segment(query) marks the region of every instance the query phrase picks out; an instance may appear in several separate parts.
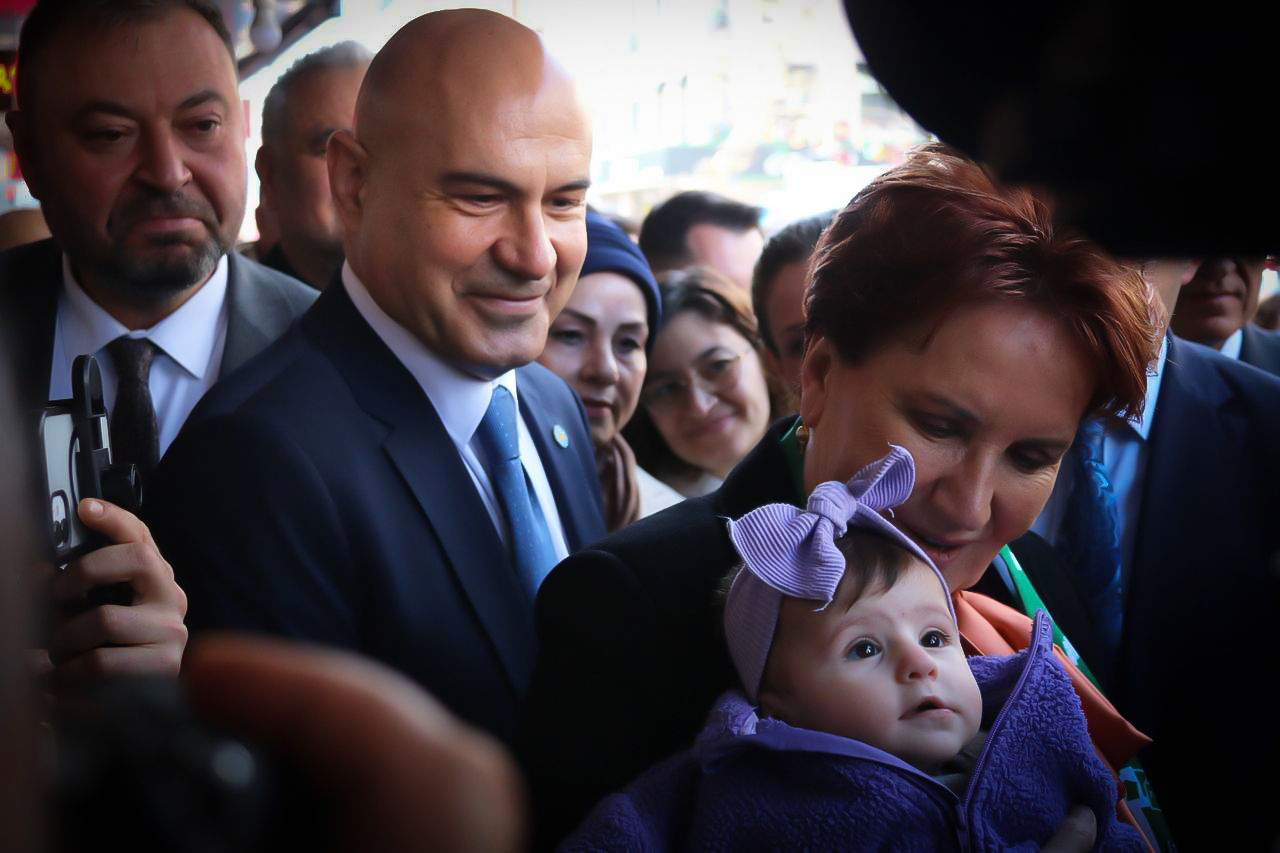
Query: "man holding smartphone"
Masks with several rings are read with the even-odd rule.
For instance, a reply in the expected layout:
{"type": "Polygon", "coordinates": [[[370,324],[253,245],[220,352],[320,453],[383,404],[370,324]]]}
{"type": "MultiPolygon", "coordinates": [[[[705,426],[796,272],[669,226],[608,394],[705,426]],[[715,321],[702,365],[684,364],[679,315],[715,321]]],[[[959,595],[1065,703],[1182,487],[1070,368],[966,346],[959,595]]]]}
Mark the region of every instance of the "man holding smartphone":
{"type": "MultiPolygon", "coordinates": [[[[41,205],[53,238],[0,253],[0,314],[7,323],[22,404],[33,409],[71,395],[71,364],[78,355],[95,355],[101,367],[115,463],[135,463],[145,479],[205,390],[274,340],[314,300],[314,291],[231,251],[244,214],[246,168],[243,119],[234,54],[220,11],[210,0],[42,0],[27,17],[20,38],[22,86],[7,119],[24,176],[41,205]]],[[[58,621],[48,654],[59,681],[95,674],[176,673],[185,643],[185,598],[140,520],[104,501],[90,501],[69,509],[113,544],[73,561],[53,580],[50,593],[61,607],[82,600],[91,587],[125,582],[133,588],[134,606],[70,607],[58,621]]]]}
{"type": "Polygon", "coordinates": [[[0,254],[0,307],[15,326],[21,396],[32,404],[71,396],[70,367],[76,355],[93,354],[100,363],[116,461],[136,463],[145,480],[201,395],[279,336],[316,297],[313,290],[233,252],[245,209],[246,171],[244,119],[233,52],[218,6],[208,0],[77,0],[55,3],[44,0],[31,12],[22,29],[18,107],[6,115],[22,171],[48,222],[53,238],[0,254]]]}

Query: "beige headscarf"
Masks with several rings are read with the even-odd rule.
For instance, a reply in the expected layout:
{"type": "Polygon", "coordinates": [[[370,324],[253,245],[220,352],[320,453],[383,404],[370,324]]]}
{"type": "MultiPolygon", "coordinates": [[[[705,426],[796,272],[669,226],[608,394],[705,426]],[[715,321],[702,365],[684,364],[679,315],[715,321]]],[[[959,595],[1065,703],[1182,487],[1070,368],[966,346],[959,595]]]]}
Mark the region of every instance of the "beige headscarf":
{"type": "Polygon", "coordinates": [[[596,448],[596,463],[604,501],[605,517],[609,532],[615,531],[637,520],[640,512],[640,495],[637,481],[635,456],[627,443],[619,433],[613,440],[596,448]]]}

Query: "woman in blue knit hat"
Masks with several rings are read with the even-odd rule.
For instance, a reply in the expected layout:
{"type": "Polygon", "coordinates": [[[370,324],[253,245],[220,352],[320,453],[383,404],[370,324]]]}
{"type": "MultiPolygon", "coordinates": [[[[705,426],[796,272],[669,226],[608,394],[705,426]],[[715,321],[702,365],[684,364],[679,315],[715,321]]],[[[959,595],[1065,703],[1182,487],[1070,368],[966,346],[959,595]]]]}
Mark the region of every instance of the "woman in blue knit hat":
{"type": "Polygon", "coordinates": [[[570,384],[583,400],[592,434],[609,530],[614,530],[684,499],[680,494],[636,466],[635,457],[620,432],[636,410],[652,344],[650,334],[660,324],[661,308],[658,286],[642,253],[621,229],[600,214],[587,213],[588,251],[575,291],[551,327],[540,362],[570,384]]]}

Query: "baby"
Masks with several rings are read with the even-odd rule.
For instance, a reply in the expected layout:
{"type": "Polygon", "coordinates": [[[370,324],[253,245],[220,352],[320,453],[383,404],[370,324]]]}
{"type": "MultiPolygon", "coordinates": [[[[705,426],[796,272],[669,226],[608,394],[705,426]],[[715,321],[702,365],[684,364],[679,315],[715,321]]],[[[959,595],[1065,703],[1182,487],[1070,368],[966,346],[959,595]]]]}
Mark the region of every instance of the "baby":
{"type": "Polygon", "coordinates": [[[846,483],[823,483],[814,492],[805,511],[783,504],[764,506],[729,524],[729,534],[743,561],[728,592],[724,617],[726,641],[744,690],[720,698],[694,748],[657,766],[622,792],[605,799],[561,850],[937,850],[1038,849],[1055,833],[1073,803],[1089,806],[1097,817],[1097,850],[1145,850],[1137,831],[1116,821],[1117,784],[1092,748],[1078,699],[1051,650],[1051,627],[1044,612],[1037,614],[1030,648],[1009,658],[965,658],[947,584],[931,560],[881,513],[905,501],[914,483],[914,464],[908,452],[895,446],[890,453],[846,483]]]}
{"type": "Polygon", "coordinates": [[[791,727],[842,736],[881,750],[925,773],[935,774],[977,736],[982,718],[982,696],[960,645],[949,589],[929,558],[872,506],[896,506],[911,489],[911,460],[906,451],[896,451],[880,463],[879,476],[850,484],[828,483],[818,487],[806,514],[784,505],[767,506],[730,525],[730,536],[744,561],[729,590],[724,619],[728,646],[748,698],[759,707],[760,717],[783,721],[791,727]]]}

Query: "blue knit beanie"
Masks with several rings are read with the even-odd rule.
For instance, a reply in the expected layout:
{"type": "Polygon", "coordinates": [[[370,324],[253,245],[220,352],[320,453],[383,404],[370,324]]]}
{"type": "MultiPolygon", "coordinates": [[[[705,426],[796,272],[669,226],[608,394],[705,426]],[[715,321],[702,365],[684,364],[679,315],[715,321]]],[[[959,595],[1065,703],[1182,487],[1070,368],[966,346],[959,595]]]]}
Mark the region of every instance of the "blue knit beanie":
{"type": "Polygon", "coordinates": [[[607,218],[594,212],[589,212],[585,215],[588,240],[587,254],[579,278],[601,272],[613,272],[631,279],[639,288],[645,300],[647,311],[647,320],[650,331],[646,349],[651,350],[661,321],[662,311],[660,292],[655,278],[644,256],[638,247],[620,228],[607,218]]]}

